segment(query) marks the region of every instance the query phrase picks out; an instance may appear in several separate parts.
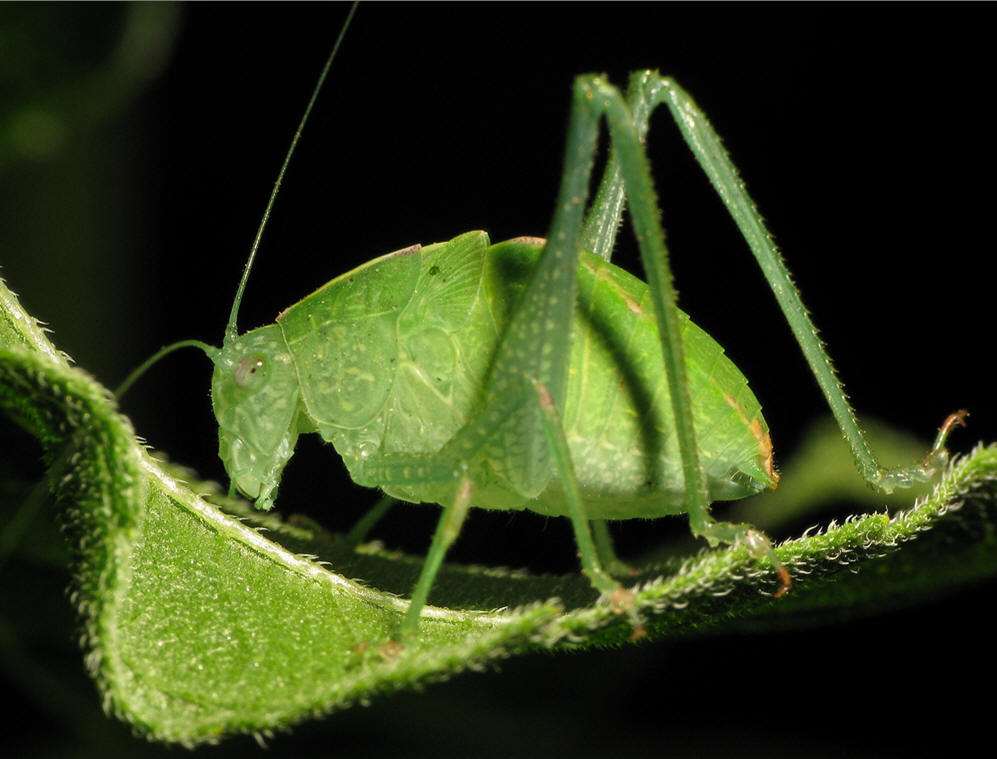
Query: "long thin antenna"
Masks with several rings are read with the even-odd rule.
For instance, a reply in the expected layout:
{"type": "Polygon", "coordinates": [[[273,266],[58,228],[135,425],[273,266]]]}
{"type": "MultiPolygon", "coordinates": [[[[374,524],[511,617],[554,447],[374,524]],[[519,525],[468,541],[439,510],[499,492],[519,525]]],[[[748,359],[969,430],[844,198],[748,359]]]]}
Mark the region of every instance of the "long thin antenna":
{"type": "Polygon", "coordinates": [[[125,380],[115,389],[114,394],[115,398],[120,400],[136,381],[149,369],[164,357],[178,350],[191,347],[199,349],[206,354],[212,362],[216,362],[219,354],[218,349],[199,340],[189,339],[176,342],[166,346],[158,351],[129,373],[125,380]]]}
{"type": "Polygon", "coordinates": [[[226,341],[237,336],[237,320],[238,312],[250,271],[252,266],[266,226],[289,164],[320,91],[359,4],[358,0],[352,5],[312,92],[310,99],[295,132],[284,160],[279,172],[256,234],[235,296],[225,334],[226,341]]]}

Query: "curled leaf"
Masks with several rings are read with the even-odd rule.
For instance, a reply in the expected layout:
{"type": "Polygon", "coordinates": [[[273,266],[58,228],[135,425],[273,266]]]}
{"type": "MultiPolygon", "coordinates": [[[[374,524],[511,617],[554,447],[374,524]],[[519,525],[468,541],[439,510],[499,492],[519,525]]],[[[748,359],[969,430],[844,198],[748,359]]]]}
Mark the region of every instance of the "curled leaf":
{"type": "Polygon", "coordinates": [[[310,522],[258,514],[224,498],[220,507],[202,496],[211,489],[146,452],[104,388],[63,358],[0,282],[0,408],[39,439],[50,461],[65,463],[56,489],[68,512],[77,557],[75,599],[82,618],[86,661],[102,692],[106,709],[153,739],[190,745],[213,741],[232,733],[266,733],[378,695],[436,680],[505,657],[532,650],[564,650],[623,644],[641,635],[650,640],[698,633],[808,623],[907,603],[997,571],[995,515],[997,447],[981,447],[953,464],[931,493],[906,510],[855,517],[779,545],[777,553],[795,577],[792,594],[776,601],[774,573],[739,549],[711,551],[642,567],[635,587],[635,614],[622,614],[598,598],[582,575],[551,576],[452,564],[444,568],[417,640],[386,656],[376,646],[389,639],[407,605],[403,597],[418,572],[420,559],[369,546],[356,549],[310,522]]]}

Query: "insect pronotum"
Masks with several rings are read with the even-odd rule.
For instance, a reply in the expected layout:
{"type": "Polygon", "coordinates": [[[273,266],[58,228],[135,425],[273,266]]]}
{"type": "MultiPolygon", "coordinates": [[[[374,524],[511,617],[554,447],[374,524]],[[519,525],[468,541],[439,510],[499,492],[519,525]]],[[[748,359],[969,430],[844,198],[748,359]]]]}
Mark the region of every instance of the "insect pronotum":
{"type": "MultiPolygon", "coordinates": [[[[777,596],[791,583],[766,536],[748,525],[714,521],[710,502],[742,498],[778,485],[767,424],[745,378],[714,340],[678,310],[661,222],[643,141],[652,112],[663,104],[747,241],[869,485],[887,491],[932,477],[946,460],[945,440],[962,413],[949,417],[925,459],[905,468],[885,469],[878,464],[856,421],[785,265],[713,128],[688,94],[673,80],[648,70],[633,72],[624,95],[600,75],[579,76],[574,82],[561,187],[547,238],[518,238],[495,244],[479,230],[434,245],[414,245],[375,259],[333,280],[280,313],[275,323],[238,335],[237,312],[264,226],[297,141],[344,34],[344,25],[295,134],[243,272],[221,349],[192,339],[167,346],[129,376],[119,394],[156,361],[179,347],[200,347],[213,361],[212,402],[219,425],[219,452],[234,489],[269,510],[300,433],[316,433],[341,456],[353,480],[398,500],[442,504],[438,525],[396,639],[413,634],[447,549],[458,536],[469,507],[530,510],[571,519],[584,573],[595,588],[624,609],[631,598],[608,568],[617,566],[604,521],[688,513],[691,531],[711,544],[743,544],[754,558],[770,563],[778,575],[777,596]],[[628,203],[647,284],[609,262],[624,209],[628,203]],[[600,127],[606,122],[612,151],[593,203],[586,202],[600,127]]],[[[351,534],[357,540],[388,505],[384,498],[351,534]]]]}

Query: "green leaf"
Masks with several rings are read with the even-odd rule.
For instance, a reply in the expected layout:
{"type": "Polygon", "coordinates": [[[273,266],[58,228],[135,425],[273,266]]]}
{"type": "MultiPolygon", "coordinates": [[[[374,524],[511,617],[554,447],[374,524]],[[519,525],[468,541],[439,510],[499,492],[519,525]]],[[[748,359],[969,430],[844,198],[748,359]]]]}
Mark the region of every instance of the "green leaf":
{"type": "MultiPolygon", "coordinates": [[[[419,570],[419,559],[368,546],[355,551],[311,522],[254,513],[144,449],[104,388],[68,362],[0,281],[0,408],[38,438],[52,466],[76,551],[74,598],[83,620],[85,659],[103,695],[105,708],[153,739],[192,745],[240,732],[265,733],[381,694],[435,680],[525,651],[578,649],[627,643],[633,634],[632,620],[601,604],[583,576],[537,576],[507,570],[451,565],[443,569],[418,640],[393,657],[380,657],[375,644],[388,640],[406,605],[403,598],[419,570]]],[[[903,511],[859,516],[782,544],[777,550],[796,580],[791,594],[777,601],[770,596],[777,584],[769,568],[751,561],[740,549],[712,551],[641,567],[636,605],[649,639],[728,630],[803,624],[910,603],[997,571],[994,516],[997,447],[981,447],[953,465],[929,495],[903,511]]],[[[816,455],[833,471],[841,457],[832,448],[816,455]]]]}

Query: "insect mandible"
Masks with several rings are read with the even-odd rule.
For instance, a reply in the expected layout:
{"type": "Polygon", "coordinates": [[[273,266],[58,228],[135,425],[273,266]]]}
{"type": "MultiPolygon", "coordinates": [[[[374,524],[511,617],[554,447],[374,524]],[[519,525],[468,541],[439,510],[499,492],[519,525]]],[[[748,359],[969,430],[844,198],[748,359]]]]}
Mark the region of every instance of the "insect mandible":
{"type": "Polygon", "coordinates": [[[716,342],[678,310],[658,208],[643,142],[652,111],[663,104],[749,244],[870,486],[886,491],[932,477],[946,461],[945,440],[963,413],[948,418],[926,458],[908,467],[881,468],[866,442],[787,269],[716,133],[692,99],[676,82],[653,71],[635,71],[624,94],[601,76],[580,76],[573,85],[564,172],[547,238],[518,238],[493,245],[484,232],[470,232],[433,245],[407,247],[347,272],[283,311],[272,324],[238,335],[237,314],[260,237],[293,150],[342,37],[340,33],[292,142],[239,284],[221,349],[192,339],[169,345],[136,370],[118,392],[166,354],[181,347],[199,347],[213,361],[212,402],[219,425],[219,452],[234,489],[268,510],[300,434],[316,433],[341,456],[353,481],[403,501],[441,503],[443,510],[397,638],[414,635],[437,573],[470,508],[523,509],[571,519],[583,570],[596,589],[624,609],[630,596],[610,570],[616,562],[604,521],[688,513],[692,532],[711,544],[743,544],[755,559],[770,563],[778,575],[777,596],[788,590],[790,579],[765,535],[748,525],[719,522],[710,517],[710,502],[745,497],[778,485],[767,424],[745,378],[716,342]],[[626,203],[640,248],[647,284],[609,262],[626,203]],[[601,122],[606,121],[612,152],[592,205],[586,202],[601,122]]]}

